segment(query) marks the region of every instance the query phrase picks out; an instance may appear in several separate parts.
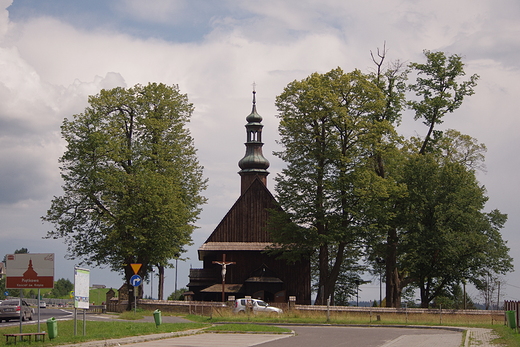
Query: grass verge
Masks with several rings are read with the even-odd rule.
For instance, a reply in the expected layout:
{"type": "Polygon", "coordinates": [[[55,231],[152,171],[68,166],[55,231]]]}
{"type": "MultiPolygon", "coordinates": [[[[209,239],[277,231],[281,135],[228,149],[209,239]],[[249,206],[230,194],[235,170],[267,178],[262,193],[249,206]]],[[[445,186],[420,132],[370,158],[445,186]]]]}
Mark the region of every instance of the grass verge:
{"type": "MultiPolygon", "coordinates": [[[[106,340],[125,337],[176,332],[207,327],[209,324],[197,323],[165,323],[157,327],[152,323],[113,321],[105,321],[101,322],[95,321],[87,321],[86,328],[86,336],[83,336],[83,331],[82,322],[78,321],[77,332],[78,336],[74,336],[74,323],[71,319],[66,321],[58,321],[58,335],[55,339],[49,340],[47,336],[44,343],[40,342],[36,343],[33,341],[31,345],[28,341],[16,343],[16,346],[28,346],[32,345],[43,346],[53,346],[65,344],[71,344],[89,341],[100,340],[106,340]]],[[[19,333],[19,326],[12,327],[0,328],[0,346],[7,346],[3,333],[19,333]]],[[[38,327],[34,324],[23,326],[23,332],[36,332],[38,327]]],[[[46,326],[42,325],[41,330],[46,330],[46,326]]],[[[15,345],[10,342],[8,346],[15,345]]]]}
{"type": "Polygon", "coordinates": [[[493,329],[499,337],[492,342],[503,346],[512,347],[520,347],[520,334],[514,330],[504,325],[500,326],[490,326],[487,328],[493,329]]]}

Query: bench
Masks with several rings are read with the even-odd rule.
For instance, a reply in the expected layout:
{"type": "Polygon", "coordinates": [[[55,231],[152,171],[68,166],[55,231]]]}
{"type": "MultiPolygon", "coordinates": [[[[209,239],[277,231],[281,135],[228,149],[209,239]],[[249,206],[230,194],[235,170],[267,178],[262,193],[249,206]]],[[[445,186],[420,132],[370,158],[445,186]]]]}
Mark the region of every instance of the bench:
{"type": "Polygon", "coordinates": [[[22,340],[23,342],[23,337],[28,337],[29,342],[31,342],[31,337],[34,336],[34,340],[37,341],[45,341],[45,337],[46,333],[44,332],[41,332],[37,333],[19,333],[3,334],[6,338],[6,344],[9,343],[9,338],[13,336],[15,345],[19,336],[21,342],[22,340]]]}

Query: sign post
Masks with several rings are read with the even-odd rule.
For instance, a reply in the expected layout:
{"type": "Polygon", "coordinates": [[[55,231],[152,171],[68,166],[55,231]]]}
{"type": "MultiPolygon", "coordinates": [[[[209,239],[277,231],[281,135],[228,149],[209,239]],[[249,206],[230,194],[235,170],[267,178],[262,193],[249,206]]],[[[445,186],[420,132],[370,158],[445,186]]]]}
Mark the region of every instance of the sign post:
{"type": "Polygon", "coordinates": [[[74,269],[74,306],[75,310],[74,319],[74,335],[77,336],[76,316],[77,318],[77,309],[83,309],[83,335],[86,336],[86,310],[89,309],[89,292],[90,286],[89,284],[90,270],[76,267],[74,269]]]}
{"type": "MultiPolygon", "coordinates": [[[[52,289],[54,286],[54,253],[20,253],[16,254],[6,254],[6,278],[5,289],[20,289],[20,307],[22,307],[23,289],[40,289],[45,288],[52,289]]],[[[39,322],[40,305],[39,303],[40,297],[38,297],[38,322],[39,322]]],[[[20,319],[20,333],[22,333],[22,319],[20,319]]],[[[40,331],[40,327],[38,323],[38,333],[40,331]]]]}
{"type": "Polygon", "coordinates": [[[142,279],[139,275],[135,274],[130,278],[130,282],[131,284],[134,288],[134,314],[136,313],[137,301],[137,288],[141,285],[142,281],[142,279]]]}
{"type": "Polygon", "coordinates": [[[137,302],[137,288],[141,285],[142,281],[142,279],[138,274],[139,270],[141,269],[142,265],[141,263],[131,263],[130,265],[135,274],[130,278],[130,283],[134,288],[134,314],[136,314],[137,302]]]}

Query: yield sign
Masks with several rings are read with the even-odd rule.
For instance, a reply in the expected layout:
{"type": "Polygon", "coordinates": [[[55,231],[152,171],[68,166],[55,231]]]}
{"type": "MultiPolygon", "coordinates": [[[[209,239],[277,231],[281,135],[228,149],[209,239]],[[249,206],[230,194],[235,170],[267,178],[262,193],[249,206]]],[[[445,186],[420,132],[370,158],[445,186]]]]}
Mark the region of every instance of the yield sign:
{"type": "Polygon", "coordinates": [[[140,269],[142,265],[143,264],[137,263],[132,263],[134,264],[130,264],[130,265],[132,268],[134,272],[134,274],[137,274],[140,269]]]}

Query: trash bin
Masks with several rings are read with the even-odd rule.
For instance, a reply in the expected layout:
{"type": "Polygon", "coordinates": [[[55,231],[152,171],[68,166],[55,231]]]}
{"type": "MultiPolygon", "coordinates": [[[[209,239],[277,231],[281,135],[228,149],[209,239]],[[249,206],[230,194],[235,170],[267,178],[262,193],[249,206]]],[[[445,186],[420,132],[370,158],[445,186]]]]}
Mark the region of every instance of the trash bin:
{"type": "Polygon", "coordinates": [[[516,311],[512,310],[510,311],[506,311],[506,318],[508,327],[509,327],[512,329],[516,329],[516,311]]]}
{"type": "Polygon", "coordinates": [[[161,311],[157,309],[157,310],[154,311],[153,314],[156,326],[157,327],[162,324],[162,322],[161,311]]]}
{"type": "Polygon", "coordinates": [[[53,317],[47,320],[47,327],[49,339],[53,339],[57,337],[58,332],[57,325],[57,320],[53,317]]]}

